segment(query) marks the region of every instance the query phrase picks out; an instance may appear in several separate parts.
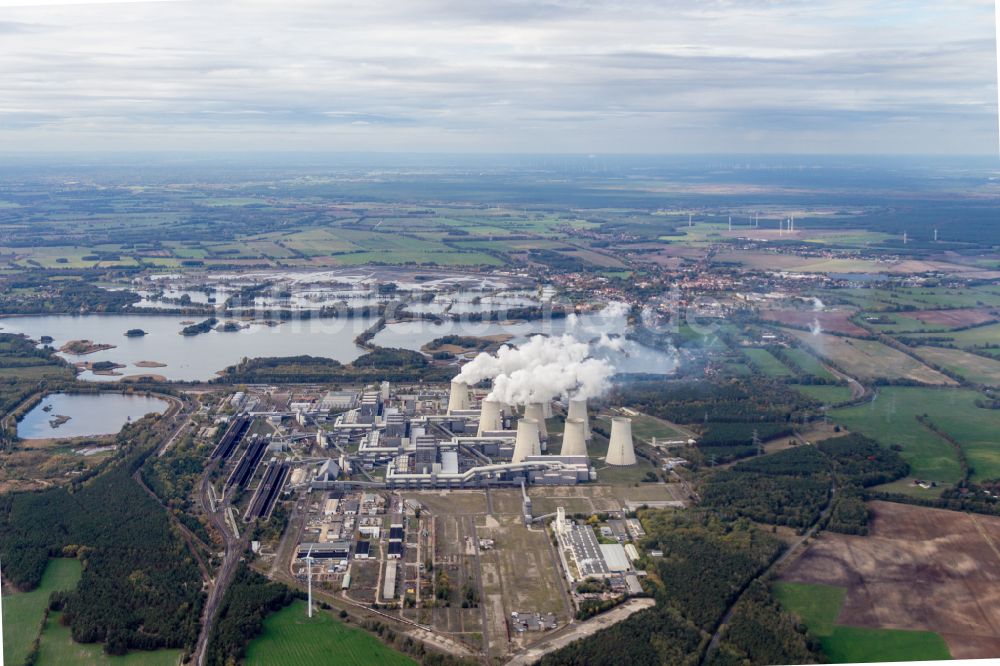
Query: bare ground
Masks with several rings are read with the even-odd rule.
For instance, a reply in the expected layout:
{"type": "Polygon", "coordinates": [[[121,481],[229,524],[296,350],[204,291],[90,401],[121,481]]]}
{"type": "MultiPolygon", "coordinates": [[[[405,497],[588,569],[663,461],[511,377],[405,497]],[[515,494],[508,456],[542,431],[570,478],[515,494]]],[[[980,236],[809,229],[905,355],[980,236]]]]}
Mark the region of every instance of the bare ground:
{"type": "Polygon", "coordinates": [[[837,623],[851,626],[937,631],[946,641],[954,658],[968,659],[1000,656],[1000,518],[983,516],[884,502],[871,502],[874,517],[867,538],[825,533],[781,576],[782,580],[847,587],[848,592],[837,623]]]}

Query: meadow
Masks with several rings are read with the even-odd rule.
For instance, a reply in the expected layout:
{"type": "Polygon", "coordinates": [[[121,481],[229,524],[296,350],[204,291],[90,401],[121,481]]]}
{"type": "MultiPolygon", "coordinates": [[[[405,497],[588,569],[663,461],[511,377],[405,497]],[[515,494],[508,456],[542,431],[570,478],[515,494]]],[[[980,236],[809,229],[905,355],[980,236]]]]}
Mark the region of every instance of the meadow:
{"type": "Polygon", "coordinates": [[[824,334],[815,335],[806,332],[787,330],[787,332],[809,347],[818,355],[831,361],[848,374],[863,380],[874,380],[880,378],[892,378],[912,380],[927,384],[954,384],[954,381],[899,351],[876,341],[854,339],[824,334]]]}
{"type": "Polygon", "coordinates": [[[914,349],[921,358],[938,366],[955,373],[972,383],[992,387],[1000,386],[1000,361],[995,360],[964,351],[946,348],[925,346],[914,349]]]}
{"type": "Polygon", "coordinates": [[[813,399],[818,401],[824,405],[834,405],[848,401],[851,397],[851,391],[849,387],[837,385],[822,385],[818,384],[812,385],[794,384],[793,387],[798,391],[813,399]]]}
{"type": "Polygon", "coordinates": [[[49,617],[42,632],[36,666],[63,666],[67,664],[86,666],[108,665],[115,666],[174,666],[181,663],[182,652],[178,650],[135,651],[119,656],[110,656],[104,653],[102,644],[81,644],[73,641],[70,628],[61,623],[61,612],[52,612],[49,617]]]}
{"type": "Polygon", "coordinates": [[[996,441],[996,434],[1000,429],[1000,411],[977,407],[975,402],[983,396],[974,390],[953,388],[883,387],[874,402],[831,411],[832,418],[843,426],[871,437],[888,446],[894,444],[902,446],[901,454],[911,465],[911,476],[941,482],[955,483],[961,476],[961,468],[954,448],[944,439],[917,421],[917,416],[926,415],[934,425],[959,442],[972,469],[972,481],[1000,477],[1000,448],[996,441]]]}
{"type": "Polygon", "coordinates": [[[756,348],[748,348],[743,350],[743,352],[753,366],[754,366],[761,372],[769,377],[781,378],[793,376],[795,373],[766,349],[756,348]]]}
{"type": "Polygon", "coordinates": [[[272,666],[331,663],[333,659],[339,666],[367,666],[374,664],[389,666],[408,666],[417,663],[410,658],[388,647],[362,629],[352,627],[337,620],[329,613],[322,611],[315,613],[312,619],[306,617],[306,605],[303,600],[297,600],[285,608],[269,616],[264,622],[263,634],[251,642],[247,649],[246,662],[249,666],[272,666]]]}
{"type": "Polygon", "coordinates": [[[41,583],[36,589],[4,597],[3,608],[3,663],[18,664],[24,663],[34,641],[39,634],[45,610],[52,592],[72,590],[81,577],[82,569],[80,562],[76,559],[61,558],[50,561],[43,575],[41,583]]]}

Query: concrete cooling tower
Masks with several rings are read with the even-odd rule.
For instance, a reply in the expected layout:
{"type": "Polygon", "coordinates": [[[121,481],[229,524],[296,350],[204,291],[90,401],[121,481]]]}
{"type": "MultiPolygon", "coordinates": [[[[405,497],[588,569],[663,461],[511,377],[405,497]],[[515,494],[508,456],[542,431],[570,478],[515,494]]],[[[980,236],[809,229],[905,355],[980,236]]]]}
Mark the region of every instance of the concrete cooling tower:
{"type": "Polygon", "coordinates": [[[623,466],[630,466],[636,464],[631,427],[631,419],[623,417],[613,417],[609,446],[606,461],[608,465],[623,466]]]}
{"type": "Polygon", "coordinates": [[[542,439],[547,439],[548,437],[547,429],[544,418],[544,409],[541,403],[529,403],[525,408],[525,417],[533,419],[538,422],[539,437],[542,439]]]}
{"type": "Polygon", "coordinates": [[[451,384],[448,407],[448,413],[450,414],[456,411],[465,410],[469,409],[470,402],[468,384],[459,380],[453,380],[451,384]]]}
{"type": "Polygon", "coordinates": [[[477,435],[481,437],[485,432],[502,430],[501,403],[494,400],[483,400],[482,405],[477,435]]]}
{"type": "Polygon", "coordinates": [[[517,463],[523,462],[527,456],[541,454],[538,432],[538,423],[535,419],[527,418],[523,418],[518,421],[516,438],[512,462],[517,463]]]}
{"type": "Polygon", "coordinates": [[[586,456],[587,454],[583,420],[578,418],[567,418],[565,422],[563,441],[560,456],[586,456]]]}
{"type": "Polygon", "coordinates": [[[586,399],[570,399],[567,412],[567,419],[574,418],[581,419],[584,424],[584,435],[586,441],[590,441],[593,437],[589,425],[589,417],[587,409],[587,403],[586,399]]]}

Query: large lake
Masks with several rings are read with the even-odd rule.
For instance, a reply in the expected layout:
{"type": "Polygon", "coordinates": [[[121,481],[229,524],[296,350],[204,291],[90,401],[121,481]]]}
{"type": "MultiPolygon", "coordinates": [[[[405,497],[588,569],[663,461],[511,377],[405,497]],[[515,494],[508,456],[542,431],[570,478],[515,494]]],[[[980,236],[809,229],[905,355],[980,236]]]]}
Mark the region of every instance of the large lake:
{"type": "MultiPolygon", "coordinates": [[[[196,318],[180,316],[138,315],[53,315],[0,318],[0,331],[15,333],[23,333],[36,340],[45,334],[55,339],[51,344],[57,349],[70,340],[87,339],[100,344],[113,344],[115,348],[80,356],[59,354],[71,362],[111,361],[128,366],[116,371],[122,375],[155,374],[170,380],[207,380],[216,377],[216,372],[239,362],[242,358],[311,355],[331,358],[348,363],[365,352],[353,342],[355,337],[375,323],[371,318],[294,320],[272,326],[257,322],[237,332],[209,332],[193,336],[180,336],[183,321],[191,321],[196,318]],[[125,331],[135,328],[146,330],[147,336],[130,338],[125,336],[125,331]],[[144,367],[135,365],[143,361],[163,363],[165,367],[144,367]]],[[[115,381],[121,376],[96,375],[89,371],[81,373],[80,378],[95,381],[115,381]]]]}
{"type": "MultiPolygon", "coordinates": [[[[292,320],[273,326],[258,321],[237,332],[210,331],[196,336],[183,336],[178,333],[192,317],[148,315],[55,315],[0,318],[0,331],[25,334],[36,340],[45,335],[53,337],[52,346],[58,349],[68,341],[86,339],[99,344],[112,344],[114,348],[85,355],[59,354],[71,362],[110,361],[127,366],[116,371],[119,375],[97,375],[89,371],[82,372],[79,378],[94,381],[117,381],[123,376],[144,374],[159,375],[168,380],[202,381],[214,378],[217,372],[246,358],[309,355],[331,358],[347,364],[366,351],[354,343],[355,336],[374,325],[374,318],[292,320]],[[144,337],[125,337],[125,331],[136,328],[147,331],[144,337]],[[142,367],[141,362],[163,363],[163,367],[142,367]]],[[[509,334],[516,344],[537,333],[557,335],[569,332],[582,341],[594,341],[603,334],[620,335],[625,332],[624,319],[591,314],[575,317],[514,323],[447,321],[438,326],[426,320],[390,324],[372,339],[376,345],[417,350],[435,338],[450,334],[477,336],[509,334]]],[[[676,356],[629,342],[619,351],[597,344],[593,347],[595,356],[608,358],[619,372],[670,373],[676,364],[676,356]]]]}
{"type": "Polygon", "coordinates": [[[602,335],[621,336],[627,333],[624,318],[608,317],[597,313],[573,317],[513,323],[477,322],[446,320],[437,325],[427,321],[397,322],[389,324],[374,337],[372,342],[380,346],[419,350],[430,341],[446,335],[485,336],[504,334],[513,336],[510,342],[517,344],[536,334],[559,335],[570,333],[579,340],[592,342],[592,353],[595,357],[608,359],[618,373],[635,373],[668,374],[674,371],[677,365],[677,354],[663,352],[631,341],[619,340],[613,345],[603,345],[598,342],[602,335]]]}
{"type": "Polygon", "coordinates": [[[85,437],[118,433],[127,422],[136,420],[151,412],[162,413],[167,409],[167,402],[159,398],[115,393],[85,394],[70,394],[58,393],[47,396],[26,415],[17,425],[18,436],[25,439],[85,437]],[[67,416],[69,420],[54,426],[57,416],[67,416]]]}

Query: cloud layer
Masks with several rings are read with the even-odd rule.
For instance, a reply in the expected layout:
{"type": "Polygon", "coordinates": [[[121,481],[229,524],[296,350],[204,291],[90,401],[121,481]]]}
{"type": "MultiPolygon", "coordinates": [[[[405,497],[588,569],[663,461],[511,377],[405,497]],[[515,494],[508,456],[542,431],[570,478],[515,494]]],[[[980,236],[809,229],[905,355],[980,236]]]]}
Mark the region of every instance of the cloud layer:
{"type": "Polygon", "coordinates": [[[498,0],[486,3],[451,0],[194,1],[24,6],[16,0],[0,0],[0,144],[9,149],[252,149],[501,152],[987,152],[996,151],[996,78],[993,2],[985,0],[943,2],[888,0],[549,0],[498,0]]]}

